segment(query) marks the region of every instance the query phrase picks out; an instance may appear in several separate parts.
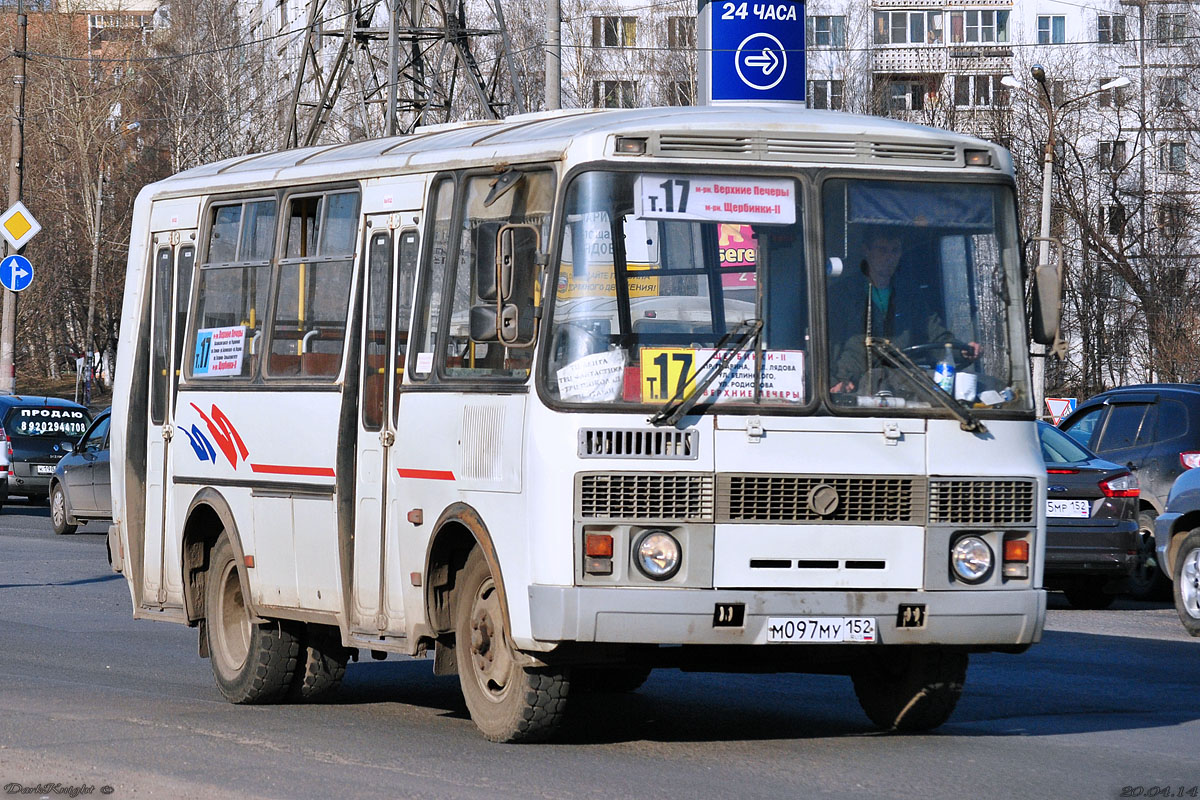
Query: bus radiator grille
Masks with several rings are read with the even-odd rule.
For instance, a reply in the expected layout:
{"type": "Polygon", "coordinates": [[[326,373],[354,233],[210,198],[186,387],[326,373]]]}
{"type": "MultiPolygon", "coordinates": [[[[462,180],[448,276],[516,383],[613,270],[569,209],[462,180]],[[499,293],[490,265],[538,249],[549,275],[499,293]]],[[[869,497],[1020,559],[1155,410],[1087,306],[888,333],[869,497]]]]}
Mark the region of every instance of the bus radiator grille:
{"type": "Polygon", "coordinates": [[[1032,524],[1036,521],[1035,482],[1026,480],[934,479],[930,487],[930,524],[1004,525],[1013,524],[1032,524]]]}
{"type": "Polygon", "coordinates": [[[721,522],[855,523],[922,524],[925,518],[925,478],[909,476],[848,476],[749,474],[720,474],[717,485],[717,519],[721,522]]]}
{"type": "Polygon", "coordinates": [[[583,473],[576,476],[577,511],[581,519],[679,521],[711,522],[713,518],[713,478],[710,474],[664,473],[583,473]]]}

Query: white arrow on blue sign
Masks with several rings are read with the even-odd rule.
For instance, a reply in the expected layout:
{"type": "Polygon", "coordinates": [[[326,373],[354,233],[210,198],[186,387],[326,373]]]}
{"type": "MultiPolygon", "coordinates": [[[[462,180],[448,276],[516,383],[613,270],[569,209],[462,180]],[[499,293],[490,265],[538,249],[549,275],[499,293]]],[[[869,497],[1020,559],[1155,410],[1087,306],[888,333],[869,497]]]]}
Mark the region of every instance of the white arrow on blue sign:
{"type": "Polygon", "coordinates": [[[735,101],[766,101],[803,103],[805,99],[805,6],[803,0],[700,0],[700,26],[707,50],[701,76],[705,99],[710,102],[735,101]]]}
{"type": "Polygon", "coordinates": [[[32,283],[34,271],[31,262],[23,256],[17,255],[12,255],[0,262],[0,283],[4,288],[16,292],[24,290],[32,283]]]}

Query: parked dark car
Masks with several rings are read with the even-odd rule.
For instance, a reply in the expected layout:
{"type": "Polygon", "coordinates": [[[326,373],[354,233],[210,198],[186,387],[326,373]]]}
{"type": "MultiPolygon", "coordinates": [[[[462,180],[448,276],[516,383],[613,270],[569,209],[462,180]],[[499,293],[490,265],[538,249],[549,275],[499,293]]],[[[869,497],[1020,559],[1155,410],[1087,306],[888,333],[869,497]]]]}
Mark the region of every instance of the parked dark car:
{"type": "Polygon", "coordinates": [[[1062,432],[1040,421],[1037,426],[1047,473],[1047,537],[1044,582],[1047,588],[1063,590],[1072,607],[1098,609],[1110,606],[1116,594],[1125,591],[1135,564],[1138,538],[1138,482],[1129,469],[1099,458],[1062,432]]]}
{"type": "Polygon", "coordinates": [[[52,526],[56,534],[73,534],[78,525],[89,520],[111,519],[111,489],[109,447],[110,409],[97,416],[92,425],[69,452],[60,460],[50,484],[50,497],[52,526]]]}
{"type": "Polygon", "coordinates": [[[5,448],[8,458],[7,475],[0,501],[5,502],[13,496],[25,496],[36,502],[44,502],[48,496],[51,477],[60,458],[72,449],[76,440],[86,431],[93,418],[84,406],[57,398],[21,395],[1,395],[0,400],[0,434],[6,441],[5,448]]]}
{"type": "Polygon", "coordinates": [[[1165,510],[1157,519],[1156,536],[1158,543],[1158,557],[1173,580],[1173,591],[1176,608],[1183,625],[1192,636],[1200,637],[1200,470],[1188,470],[1179,476],[1171,490],[1165,510]]]}
{"type": "Polygon", "coordinates": [[[1103,458],[1127,466],[1136,472],[1141,490],[1139,521],[1140,534],[1138,564],[1130,580],[1130,594],[1139,598],[1165,597],[1171,588],[1164,566],[1161,570],[1155,551],[1155,520],[1165,509],[1169,492],[1177,477],[1186,470],[1200,465],[1200,384],[1142,384],[1112,389],[1089,398],[1061,423],[1060,428],[1103,458]]]}

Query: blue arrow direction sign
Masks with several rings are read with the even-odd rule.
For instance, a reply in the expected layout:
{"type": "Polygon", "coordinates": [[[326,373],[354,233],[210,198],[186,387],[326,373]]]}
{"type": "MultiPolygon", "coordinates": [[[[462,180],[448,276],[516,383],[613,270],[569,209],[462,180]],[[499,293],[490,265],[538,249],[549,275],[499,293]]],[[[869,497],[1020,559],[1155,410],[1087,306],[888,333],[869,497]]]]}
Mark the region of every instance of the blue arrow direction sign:
{"type": "Polygon", "coordinates": [[[805,5],[798,0],[709,0],[702,8],[707,15],[709,74],[708,96],[711,101],[779,101],[802,103],[805,99],[805,5]]]}
{"type": "Polygon", "coordinates": [[[16,292],[24,290],[32,283],[34,272],[31,262],[25,257],[18,255],[12,255],[0,262],[0,283],[4,288],[16,292]]]}

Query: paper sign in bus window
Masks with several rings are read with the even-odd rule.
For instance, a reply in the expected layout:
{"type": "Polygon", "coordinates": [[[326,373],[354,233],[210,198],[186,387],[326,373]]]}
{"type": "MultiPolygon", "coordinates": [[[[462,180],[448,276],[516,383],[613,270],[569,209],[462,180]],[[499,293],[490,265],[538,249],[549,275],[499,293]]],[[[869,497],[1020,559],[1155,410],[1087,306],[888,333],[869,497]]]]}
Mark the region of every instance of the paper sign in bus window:
{"type": "Polygon", "coordinates": [[[569,401],[590,402],[608,402],[618,399],[621,395],[623,384],[625,364],[625,353],[619,349],[605,352],[593,354],[578,359],[558,370],[556,375],[561,399],[569,401]]]}
{"type": "Polygon", "coordinates": [[[796,185],[791,179],[650,175],[641,175],[637,178],[634,199],[635,216],[645,219],[708,221],[747,224],[794,224],[796,219],[796,185]]]}
{"type": "Polygon", "coordinates": [[[216,377],[241,375],[246,341],[246,326],[232,326],[229,327],[202,329],[198,331],[193,360],[192,376],[197,377],[216,377]]]}

